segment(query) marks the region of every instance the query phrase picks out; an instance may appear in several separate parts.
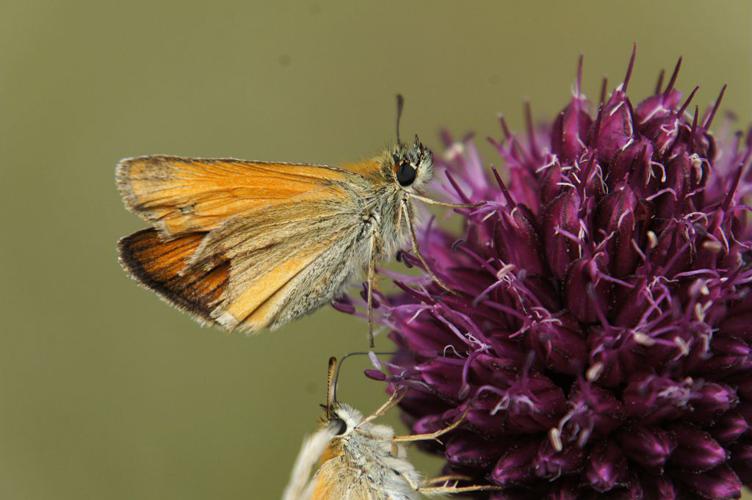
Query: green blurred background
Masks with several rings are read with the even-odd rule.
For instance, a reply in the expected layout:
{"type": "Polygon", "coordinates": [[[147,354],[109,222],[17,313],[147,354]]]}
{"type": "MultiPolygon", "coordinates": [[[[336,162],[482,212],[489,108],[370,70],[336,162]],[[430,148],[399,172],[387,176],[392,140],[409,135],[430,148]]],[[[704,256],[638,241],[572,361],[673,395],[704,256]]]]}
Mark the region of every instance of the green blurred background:
{"type": "MultiPolygon", "coordinates": [[[[703,85],[696,103],[709,103],[725,81],[729,84],[724,108],[734,109],[744,125],[752,118],[752,4],[748,2],[654,1],[624,2],[555,2],[353,1],[200,2],[4,1],[0,3],[0,211],[4,233],[0,242],[0,499],[145,499],[278,498],[303,435],[314,429],[323,397],[326,357],[366,348],[365,324],[327,308],[278,332],[249,338],[202,328],[129,280],[116,262],[115,240],[143,225],[123,208],[113,182],[114,164],[120,157],[154,153],[333,163],[369,156],[393,140],[394,93],[406,94],[405,134],[419,133],[434,146],[439,126],[497,136],[496,113],[503,111],[517,130],[521,124],[521,102],[530,97],[536,118],[550,118],[568,99],[579,52],[585,53],[585,92],[595,96],[602,74],[614,82],[622,77],[633,40],[639,47],[631,94],[642,97],[653,87],[658,70],[685,56],[679,88],[703,85]]],[[[382,386],[361,377],[363,359],[347,366],[341,396],[367,412],[383,400],[382,386]]],[[[422,468],[433,473],[438,462],[418,458],[422,468]]]]}

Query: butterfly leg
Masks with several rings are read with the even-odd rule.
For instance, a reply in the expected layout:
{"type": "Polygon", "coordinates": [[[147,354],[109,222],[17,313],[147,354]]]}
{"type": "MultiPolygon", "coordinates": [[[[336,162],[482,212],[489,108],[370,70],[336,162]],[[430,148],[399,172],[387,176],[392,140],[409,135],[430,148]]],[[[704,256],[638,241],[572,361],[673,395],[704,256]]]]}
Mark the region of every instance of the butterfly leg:
{"type": "Polygon", "coordinates": [[[477,208],[485,204],[485,202],[471,203],[466,203],[460,204],[443,202],[435,200],[415,194],[411,194],[410,197],[421,201],[427,204],[446,207],[451,208],[477,208]]]}
{"type": "Polygon", "coordinates": [[[448,292],[454,294],[454,293],[441,279],[436,276],[428,265],[425,259],[421,253],[418,246],[415,230],[412,220],[412,215],[409,206],[404,200],[402,203],[402,208],[411,239],[412,250],[423,266],[425,270],[439,286],[448,292]]]}
{"type": "Polygon", "coordinates": [[[372,350],[375,346],[373,328],[373,289],[375,278],[375,262],[376,254],[377,236],[375,232],[371,235],[370,246],[370,251],[367,275],[367,309],[368,331],[369,345],[372,350]]]}
{"type": "Polygon", "coordinates": [[[423,482],[424,486],[427,486],[441,483],[445,483],[448,481],[468,481],[472,479],[470,477],[462,475],[443,475],[445,476],[440,476],[428,479],[423,482]]]}
{"type": "Polygon", "coordinates": [[[430,487],[420,487],[416,490],[422,494],[428,496],[466,493],[484,491],[497,491],[502,490],[502,487],[493,485],[472,485],[470,486],[452,486],[430,487]]]}
{"type": "Polygon", "coordinates": [[[406,435],[393,437],[393,442],[410,442],[432,440],[436,440],[441,436],[455,429],[463,422],[468,410],[466,410],[459,419],[447,426],[431,433],[406,435]]]}
{"type": "Polygon", "coordinates": [[[388,412],[392,408],[398,404],[406,394],[406,391],[395,390],[392,394],[389,399],[370,415],[363,420],[360,425],[371,421],[382,416],[388,412]]]}
{"type": "Polygon", "coordinates": [[[412,489],[424,495],[429,496],[449,494],[456,494],[483,491],[488,491],[501,490],[501,486],[489,485],[474,485],[461,487],[457,486],[447,486],[446,483],[450,481],[464,480],[468,478],[462,476],[444,476],[431,479],[422,484],[427,485],[434,484],[440,482],[444,483],[444,486],[422,486],[418,484],[408,475],[401,475],[412,489]]]}

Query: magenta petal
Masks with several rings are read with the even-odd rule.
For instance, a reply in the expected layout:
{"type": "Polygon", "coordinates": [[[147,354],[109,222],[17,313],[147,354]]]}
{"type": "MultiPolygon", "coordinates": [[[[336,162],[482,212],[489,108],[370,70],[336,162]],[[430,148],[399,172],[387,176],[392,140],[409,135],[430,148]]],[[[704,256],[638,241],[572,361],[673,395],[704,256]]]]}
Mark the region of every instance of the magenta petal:
{"type": "Polygon", "coordinates": [[[563,426],[563,434],[575,436],[578,443],[581,447],[586,443],[590,436],[596,438],[608,435],[623,422],[625,417],[623,405],[614,395],[600,387],[580,380],[573,388],[570,394],[570,410],[565,417],[566,421],[563,426]]]}
{"type": "Polygon", "coordinates": [[[681,92],[671,88],[667,93],[661,92],[644,100],[636,107],[635,112],[637,121],[640,125],[640,130],[644,133],[646,128],[649,128],[652,123],[659,122],[672,116],[672,109],[680,103],[682,95],[681,92]]]}
{"type": "Polygon", "coordinates": [[[645,498],[648,499],[652,498],[664,500],[672,500],[680,498],[678,489],[672,480],[665,476],[656,476],[645,474],[643,474],[640,478],[645,490],[645,498]]]}
{"type": "Polygon", "coordinates": [[[514,484],[524,483],[534,477],[533,461],[537,455],[540,443],[536,441],[520,441],[511,446],[499,459],[496,464],[491,475],[492,480],[496,483],[503,486],[514,484]]]}
{"type": "Polygon", "coordinates": [[[549,322],[533,326],[529,334],[531,344],[548,368],[556,372],[572,375],[580,373],[587,360],[587,344],[581,337],[579,332],[573,331],[559,324],[549,322]]]}
{"type": "Polygon", "coordinates": [[[639,255],[632,242],[636,235],[636,225],[638,221],[637,208],[637,199],[632,189],[625,185],[605,196],[599,204],[597,218],[599,228],[609,234],[614,235],[608,243],[609,254],[614,256],[609,261],[610,272],[616,277],[623,277],[633,272],[639,260],[639,255]]]}
{"type": "Polygon", "coordinates": [[[739,368],[743,368],[748,361],[752,356],[752,347],[746,342],[737,338],[719,337],[713,339],[712,345],[713,355],[700,365],[699,369],[704,373],[721,372],[732,372],[739,368]]]}
{"type": "Polygon", "coordinates": [[[636,427],[619,433],[618,439],[622,447],[623,452],[632,460],[648,468],[660,470],[666,462],[676,446],[675,441],[669,433],[658,428],[644,427],[636,427]]]}
{"type": "Polygon", "coordinates": [[[600,125],[597,131],[597,140],[595,147],[598,152],[598,158],[600,162],[609,162],[615,158],[618,152],[633,140],[633,122],[631,105],[626,97],[621,91],[616,90],[601,113],[600,125]]]}
{"type": "Polygon", "coordinates": [[[688,474],[682,477],[683,481],[695,492],[704,498],[716,500],[740,498],[742,485],[738,477],[730,467],[724,465],[704,473],[698,474],[688,474]]]}
{"type": "Polygon", "coordinates": [[[707,433],[688,425],[679,424],[671,428],[677,445],[671,456],[671,464],[688,470],[694,473],[703,472],[716,467],[725,462],[727,458],[725,449],[707,433]]]}
{"type": "Polygon", "coordinates": [[[683,381],[676,381],[670,378],[651,375],[646,375],[634,378],[624,391],[623,398],[627,414],[633,417],[638,417],[642,423],[652,423],[676,419],[688,411],[693,389],[683,381]]]}
{"type": "Polygon", "coordinates": [[[607,281],[600,279],[599,274],[603,272],[601,259],[581,258],[571,263],[568,269],[565,282],[566,305],[576,319],[584,323],[594,322],[598,317],[598,311],[606,310],[610,297],[609,293],[610,285],[607,281]]]}
{"type": "Polygon", "coordinates": [[[664,193],[655,198],[655,216],[661,219],[666,219],[670,217],[679,210],[680,204],[685,203],[685,199],[687,194],[691,188],[692,165],[688,155],[685,153],[672,158],[664,167],[666,174],[666,179],[663,185],[664,193]]]}
{"type": "Polygon", "coordinates": [[[416,366],[416,370],[420,373],[422,380],[431,387],[438,393],[449,398],[455,398],[459,396],[461,378],[462,364],[454,362],[454,360],[443,358],[437,358],[429,362],[416,366]]]}
{"type": "Polygon", "coordinates": [[[374,369],[368,369],[364,370],[364,372],[367,377],[378,381],[383,381],[387,379],[387,376],[382,371],[374,369]]]}
{"type": "Polygon", "coordinates": [[[692,421],[704,423],[715,421],[720,415],[724,415],[738,404],[739,399],[735,390],[731,387],[723,384],[711,383],[705,383],[695,389],[692,394],[690,402],[694,410],[692,416],[692,421]]]}
{"type": "Polygon", "coordinates": [[[546,500],[576,500],[580,497],[579,488],[577,482],[570,479],[562,479],[557,481],[549,488],[546,496],[546,500]]]}
{"type": "Polygon", "coordinates": [[[538,275],[543,274],[545,269],[543,260],[539,250],[540,246],[540,238],[534,224],[532,214],[522,206],[518,206],[510,213],[504,212],[500,215],[503,231],[498,234],[497,241],[504,261],[526,271],[532,275],[538,275]]]}
{"type": "Polygon", "coordinates": [[[505,408],[508,418],[508,430],[523,433],[546,431],[555,425],[557,421],[566,410],[566,401],[562,390],[548,378],[540,375],[536,375],[515,383],[507,392],[506,398],[500,402],[505,408]]]}
{"type": "Polygon", "coordinates": [[[576,447],[568,447],[561,451],[558,451],[552,447],[550,441],[544,441],[539,447],[537,455],[533,462],[533,466],[536,476],[544,478],[556,478],[564,474],[570,473],[575,471],[582,467],[584,456],[584,452],[580,449],[576,447]]]}
{"type": "Polygon", "coordinates": [[[564,181],[566,180],[559,158],[555,156],[551,156],[543,167],[543,171],[539,173],[539,182],[540,196],[541,200],[552,200],[568,187],[564,181]]]}
{"type": "Polygon", "coordinates": [[[748,486],[752,481],[752,443],[746,442],[735,444],[731,450],[731,462],[740,479],[748,486]]]}
{"type": "Polygon", "coordinates": [[[474,434],[459,432],[449,439],[446,447],[445,456],[450,463],[460,466],[479,466],[486,467],[493,463],[502,451],[506,448],[505,443],[497,441],[487,441],[474,434]]]}
{"type": "Polygon", "coordinates": [[[491,437],[501,436],[507,433],[507,422],[506,415],[502,412],[493,412],[497,405],[497,400],[488,393],[481,393],[471,400],[462,425],[468,429],[481,430],[484,436],[491,437]]]}
{"type": "Polygon", "coordinates": [[[343,296],[332,300],[331,305],[337,310],[344,313],[349,314],[354,314],[356,310],[355,307],[349,297],[343,296]]]}
{"type": "Polygon", "coordinates": [[[742,397],[746,401],[752,401],[752,378],[746,378],[741,380],[736,384],[736,388],[738,395],[742,397]]]}
{"type": "Polygon", "coordinates": [[[618,445],[611,441],[601,441],[591,452],[589,462],[586,468],[586,476],[591,487],[596,491],[603,493],[608,491],[616,487],[626,484],[628,477],[628,467],[626,458],[621,451],[618,445]]]}
{"type": "Polygon", "coordinates": [[[650,141],[644,138],[639,138],[629,143],[627,147],[617,151],[611,165],[607,182],[609,186],[614,190],[623,186],[629,186],[635,191],[639,193],[643,193],[651,179],[652,166],[651,162],[653,158],[654,146],[650,141]]]}
{"type": "Polygon", "coordinates": [[[720,333],[731,337],[735,337],[747,341],[752,341],[752,311],[746,311],[742,313],[730,316],[724,319],[719,326],[720,333]]]}
{"type": "Polygon", "coordinates": [[[563,161],[568,163],[577,158],[583,149],[588,131],[593,121],[585,109],[586,104],[580,96],[574,96],[571,101],[564,110],[560,112],[553,124],[551,132],[551,147],[554,153],[560,157],[563,161]]]}
{"type": "Polygon", "coordinates": [[[740,413],[734,412],[728,412],[719,418],[719,419],[711,429],[712,436],[719,442],[725,444],[735,443],[742,435],[748,431],[750,427],[747,421],[740,413]]]}
{"type": "Polygon", "coordinates": [[[408,305],[394,307],[390,313],[393,321],[400,329],[400,337],[405,347],[415,352],[440,352],[448,345],[461,346],[462,342],[450,330],[439,327],[438,322],[430,317],[428,312],[421,312],[418,308],[408,305]]]}
{"type": "Polygon", "coordinates": [[[570,263],[580,257],[578,244],[572,240],[571,236],[577,237],[580,228],[578,213],[580,202],[577,192],[572,189],[567,189],[555,198],[546,208],[543,225],[543,240],[547,260],[551,269],[558,278],[563,279],[570,263]]]}

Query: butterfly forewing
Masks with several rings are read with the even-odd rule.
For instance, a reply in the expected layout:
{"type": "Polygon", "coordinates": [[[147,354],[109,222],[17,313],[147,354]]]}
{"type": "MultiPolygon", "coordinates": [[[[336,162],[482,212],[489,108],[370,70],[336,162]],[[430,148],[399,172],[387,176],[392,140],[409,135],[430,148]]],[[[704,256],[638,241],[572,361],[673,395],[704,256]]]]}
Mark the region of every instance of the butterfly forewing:
{"type": "Polygon", "coordinates": [[[286,202],[296,196],[333,183],[347,181],[354,174],[332,167],[304,164],[252,162],[232,159],[195,159],[167,156],[147,156],[123,160],[118,165],[116,171],[117,184],[128,208],[168,235],[173,235],[188,232],[212,230],[228,219],[238,214],[252,209],[286,202]]]}
{"type": "Polygon", "coordinates": [[[363,203],[373,196],[373,180],[366,180],[367,167],[363,174],[332,167],[281,163],[248,162],[237,160],[197,160],[174,157],[158,156],[124,160],[117,168],[118,185],[129,208],[154,225],[157,230],[142,231],[120,241],[121,260],[135,278],[170,302],[205,320],[219,323],[226,328],[252,331],[280,325],[325,304],[340,290],[351,274],[369,258],[362,245],[368,245],[361,232],[363,203]]]}

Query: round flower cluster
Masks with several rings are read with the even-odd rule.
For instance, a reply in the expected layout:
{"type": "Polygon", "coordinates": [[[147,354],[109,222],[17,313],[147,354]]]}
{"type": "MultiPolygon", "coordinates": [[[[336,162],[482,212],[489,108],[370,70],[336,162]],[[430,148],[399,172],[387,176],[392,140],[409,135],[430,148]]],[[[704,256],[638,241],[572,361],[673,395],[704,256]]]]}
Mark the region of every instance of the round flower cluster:
{"type": "MultiPolygon", "coordinates": [[[[502,118],[503,140],[492,142],[504,161],[504,172],[484,168],[472,139],[456,142],[445,133],[446,154],[436,162],[444,168],[451,196],[459,203],[486,202],[478,208],[459,210],[465,220],[461,237],[430,227],[421,235],[420,246],[431,268],[455,293],[448,293],[428,278],[395,278],[402,292],[394,297],[379,296],[379,316],[398,349],[385,374],[369,371],[370,376],[412,389],[401,403],[403,416],[416,434],[434,431],[464,416],[463,424],[430,450],[446,457],[446,470],[505,487],[490,498],[589,498],[603,495],[633,498],[739,498],[743,484],[752,482],[752,234],[745,197],[752,189],[752,134],[735,134],[720,142],[709,132],[724,92],[704,113],[692,104],[696,88],[685,97],[675,87],[681,59],[665,87],[662,76],[653,95],[635,105],[626,94],[634,61],[633,53],[624,82],[607,96],[605,82],[599,102],[592,107],[580,91],[581,63],[572,99],[549,125],[533,128],[529,117],[525,137],[512,135],[502,118]]],[[[404,252],[401,261],[420,268],[419,260],[404,252]]]]}

